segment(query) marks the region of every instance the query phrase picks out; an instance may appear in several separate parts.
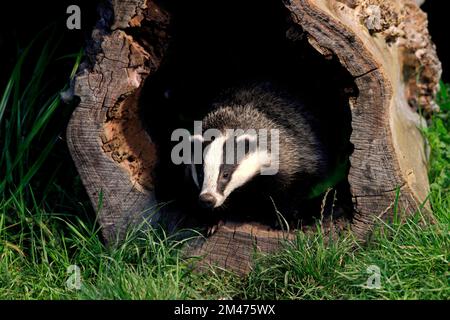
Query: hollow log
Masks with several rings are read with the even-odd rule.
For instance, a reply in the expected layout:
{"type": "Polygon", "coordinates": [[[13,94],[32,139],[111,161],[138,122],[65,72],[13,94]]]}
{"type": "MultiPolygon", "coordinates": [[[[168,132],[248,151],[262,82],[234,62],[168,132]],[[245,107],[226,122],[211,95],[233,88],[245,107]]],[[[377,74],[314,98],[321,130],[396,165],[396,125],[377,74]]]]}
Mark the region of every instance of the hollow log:
{"type": "MultiPolygon", "coordinates": [[[[338,234],[344,230],[351,230],[360,240],[365,240],[378,219],[390,219],[397,205],[405,218],[420,207],[431,209],[425,201],[429,191],[425,142],[419,129],[424,123],[417,111],[420,107],[426,115],[431,113],[437,108],[434,102],[442,69],[427,29],[427,18],[414,0],[279,0],[286,8],[290,19],[306,36],[310,45],[327,59],[332,55],[352,77],[358,93],[349,97],[352,133],[350,139],[355,149],[350,157],[349,185],[354,207],[354,215],[350,222],[332,221],[326,224],[329,232],[338,234]]],[[[73,159],[94,207],[99,208],[97,213],[104,237],[109,244],[121,239],[128,228],[144,220],[156,225],[163,222],[172,233],[183,218],[181,213],[155,209],[160,206],[154,194],[155,184],[153,172],[159,159],[158,146],[145,129],[138,108],[138,103],[145,82],[157,73],[171,44],[171,15],[158,0],[112,0],[99,9],[101,15],[86,50],[86,60],[82,65],[73,83],[73,95],[79,98],[79,104],[73,114],[67,130],[67,140],[73,159]]],[[[276,250],[281,240],[294,236],[281,231],[270,230],[257,223],[230,223],[221,227],[212,237],[196,239],[186,247],[186,255],[201,255],[203,264],[214,264],[242,273],[250,271],[252,253],[255,248],[267,253],[276,250]]]]}

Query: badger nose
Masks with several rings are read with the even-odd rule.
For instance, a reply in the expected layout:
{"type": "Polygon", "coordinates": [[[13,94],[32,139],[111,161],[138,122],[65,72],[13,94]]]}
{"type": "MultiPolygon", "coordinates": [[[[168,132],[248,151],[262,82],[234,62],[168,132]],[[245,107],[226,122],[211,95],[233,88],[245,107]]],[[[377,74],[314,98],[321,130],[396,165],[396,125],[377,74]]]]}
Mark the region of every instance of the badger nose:
{"type": "Polygon", "coordinates": [[[199,201],[201,205],[205,208],[210,209],[214,207],[216,203],[216,198],[210,193],[204,193],[199,196],[199,201]]]}

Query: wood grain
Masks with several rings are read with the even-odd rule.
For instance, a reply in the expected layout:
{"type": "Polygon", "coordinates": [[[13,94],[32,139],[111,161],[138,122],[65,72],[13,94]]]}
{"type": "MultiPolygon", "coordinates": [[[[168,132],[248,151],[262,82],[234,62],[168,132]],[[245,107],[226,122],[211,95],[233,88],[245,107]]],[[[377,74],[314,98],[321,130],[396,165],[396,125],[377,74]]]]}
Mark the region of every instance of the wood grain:
{"type": "MultiPolygon", "coordinates": [[[[312,50],[316,50],[326,58],[334,55],[353,78],[358,91],[357,97],[350,100],[352,123],[351,142],[355,149],[350,158],[351,164],[349,180],[355,213],[350,225],[345,221],[328,222],[327,232],[337,235],[350,228],[361,240],[365,240],[378,219],[392,219],[397,191],[400,190],[399,210],[406,217],[413,212],[424,202],[429,191],[425,146],[419,127],[424,123],[417,113],[418,107],[422,107],[428,115],[436,109],[434,101],[441,72],[441,66],[427,30],[427,17],[412,0],[284,0],[284,4],[289,11],[291,18],[306,34],[312,50]]],[[[164,220],[175,227],[181,218],[179,213],[154,210],[158,203],[154,194],[153,169],[158,160],[158,148],[143,128],[137,106],[144,82],[158,70],[169,42],[170,14],[150,0],[115,0],[100,9],[101,15],[87,48],[87,59],[75,78],[74,95],[80,97],[80,103],[73,114],[67,132],[69,148],[80,175],[94,206],[102,204],[98,215],[105,239],[110,243],[120,240],[127,228],[147,218],[154,225],[164,220]]],[[[187,256],[202,256],[201,265],[217,265],[243,274],[251,270],[252,257],[255,251],[274,252],[282,241],[293,238],[294,234],[271,230],[257,223],[238,224],[229,222],[209,239],[198,238],[184,249],[187,256]]]]}

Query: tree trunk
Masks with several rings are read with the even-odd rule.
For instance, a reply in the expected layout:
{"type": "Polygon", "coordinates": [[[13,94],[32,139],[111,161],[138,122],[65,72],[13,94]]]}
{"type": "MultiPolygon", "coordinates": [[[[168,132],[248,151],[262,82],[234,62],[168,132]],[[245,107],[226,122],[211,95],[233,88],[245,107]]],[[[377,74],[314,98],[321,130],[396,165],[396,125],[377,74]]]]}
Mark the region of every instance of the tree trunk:
{"type": "MultiPolygon", "coordinates": [[[[428,194],[427,161],[424,140],[418,128],[424,123],[416,111],[420,107],[428,114],[437,108],[434,102],[441,71],[441,66],[427,30],[427,17],[412,0],[281,0],[288,10],[293,24],[299,26],[306,35],[311,46],[326,58],[334,56],[353,78],[358,91],[357,97],[350,97],[352,135],[350,139],[354,147],[348,179],[354,206],[354,216],[349,225],[342,221],[328,222],[326,230],[336,233],[349,228],[360,239],[365,239],[378,218],[390,219],[398,202],[398,212],[412,213],[422,205],[429,210],[429,205],[424,202],[428,194]]],[[[152,174],[158,159],[157,147],[144,128],[138,110],[138,102],[145,81],[157,72],[170,42],[171,15],[153,0],[113,1],[99,10],[102,15],[92,35],[92,40],[87,49],[87,60],[80,69],[74,83],[74,95],[81,99],[73,115],[67,131],[69,148],[93,205],[100,208],[98,215],[105,239],[110,243],[121,239],[127,227],[145,219],[154,224],[164,220],[170,232],[174,231],[183,214],[160,210],[154,215],[153,210],[158,204],[154,194],[155,181],[152,174]]],[[[239,224],[229,222],[210,237],[192,242],[186,248],[187,255],[203,255],[203,263],[212,263],[244,274],[250,269],[253,246],[265,252],[276,250],[280,240],[294,235],[267,229],[258,223],[239,224]]]]}

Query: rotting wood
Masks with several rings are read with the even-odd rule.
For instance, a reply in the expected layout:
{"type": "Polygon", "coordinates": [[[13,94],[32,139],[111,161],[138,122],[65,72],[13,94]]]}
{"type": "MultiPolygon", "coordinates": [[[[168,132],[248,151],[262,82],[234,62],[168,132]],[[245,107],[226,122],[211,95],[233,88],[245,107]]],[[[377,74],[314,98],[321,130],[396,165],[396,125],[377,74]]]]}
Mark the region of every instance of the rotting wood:
{"type": "MultiPolygon", "coordinates": [[[[436,109],[434,102],[441,71],[441,66],[427,30],[427,17],[412,0],[284,0],[293,20],[305,33],[310,44],[326,58],[334,54],[353,77],[360,94],[351,98],[352,128],[351,142],[355,148],[351,158],[349,180],[356,213],[350,228],[361,239],[365,239],[378,218],[390,219],[397,190],[400,187],[399,209],[411,213],[424,201],[429,191],[424,143],[418,127],[423,123],[416,111],[419,106],[429,113],[436,109]]],[[[153,190],[152,170],[158,158],[157,147],[142,127],[137,110],[137,102],[145,80],[158,70],[170,37],[168,30],[171,16],[152,1],[137,0],[121,1],[115,0],[100,10],[102,14],[87,50],[87,59],[76,76],[73,93],[80,98],[80,103],[73,115],[67,131],[67,137],[70,150],[83,182],[94,206],[101,202],[102,207],[98,214],[104,237],[112,244],[123,235],[126,229],[152,214],[150,221],[155,224],[163,218],[173,227],[180,217],[163,211],[153,214],[154,208],[158,205],[153,190]]],[[[252,253],[255,248],[264,252],[276,250],[280,240],[287,237],[282,232],[268,231],[257,224],[227,224],[210,238],[192,243],[187,254],[202,255],[205,264],[214,264],[242,273],[250,271],[252,253]]],[[[328,229],[337,233],[347,228],[338,222],[328,229]]]]}

